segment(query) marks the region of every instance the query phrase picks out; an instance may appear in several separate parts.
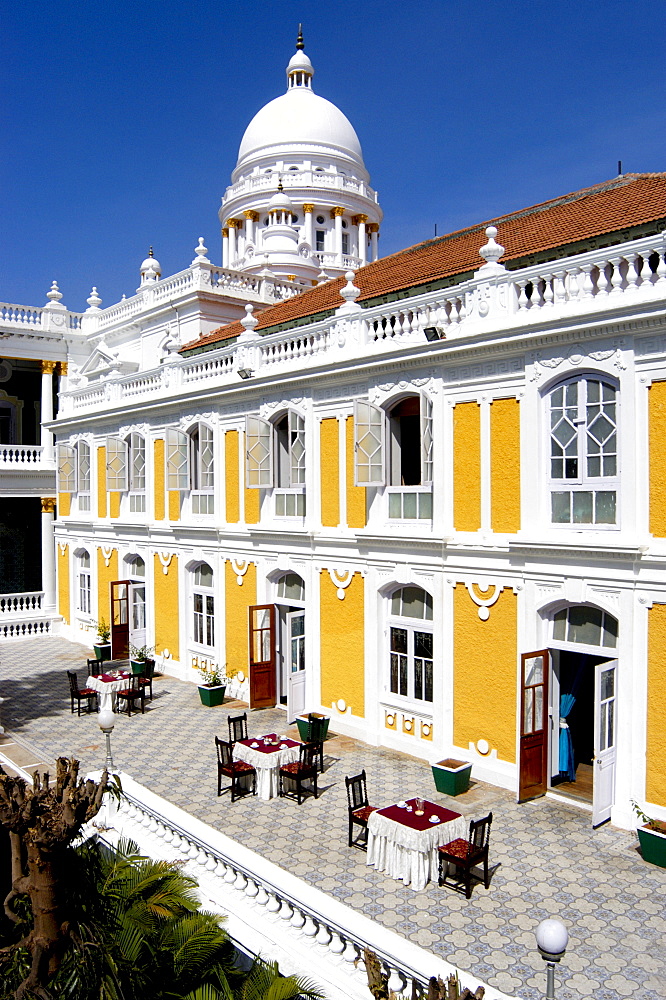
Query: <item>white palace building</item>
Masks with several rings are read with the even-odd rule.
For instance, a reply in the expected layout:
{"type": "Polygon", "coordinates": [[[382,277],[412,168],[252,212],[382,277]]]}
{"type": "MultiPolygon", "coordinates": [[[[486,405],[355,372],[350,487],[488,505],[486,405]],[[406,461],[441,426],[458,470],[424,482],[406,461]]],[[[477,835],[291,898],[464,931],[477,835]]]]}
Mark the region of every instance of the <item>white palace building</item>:
{"type": "Polygon", "coordinates": [[[335,731],[430,760],[451,756],[473,762],[476,777],[514,791],[520,800],[547,793],[589,810],[590,822],[632,827],[631,798],[666,816],[666,174],[628,174],[378,258],[379,208],[353,127],[339,110],[312,90],[313,69],[300,41],[287,69],[287,91],[258,112],[243,136],[231,183],[221,202],[222,266],[212,263],[202,239],[184,270],[165,277],[152,254],[143,262],[137,294],[104,308],[94,288],[84,314],[68,311],[54,282],[46,307],[0,306],[1,561],[0,635],[56,630],[72,639],[93,638],[98,619],[111,620],[115,656],[126,652],[127,643],[155,645],[161,670],[193,682],[202,663],[225,668],[229,691],[253,707],[282,705],[290,721],[305,710],[326,712],[335,731]],[[30,552],[41,517],[42,579],[30,575],[30,552]]]}

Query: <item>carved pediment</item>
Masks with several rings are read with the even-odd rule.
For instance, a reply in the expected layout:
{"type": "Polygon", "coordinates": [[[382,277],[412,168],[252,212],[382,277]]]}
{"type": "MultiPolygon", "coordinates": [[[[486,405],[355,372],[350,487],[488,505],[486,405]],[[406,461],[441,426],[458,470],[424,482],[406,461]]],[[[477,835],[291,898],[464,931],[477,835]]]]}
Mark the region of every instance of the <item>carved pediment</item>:
{"type": "Polygon", "coordinates": [[[134,374],[140,367],[136,361],[122,358],[118,351],[108,348],[103,342],[95,347],[90,356],[82,366],[79,373],[90,381],[98,380],[110,375],[134,374]]]}

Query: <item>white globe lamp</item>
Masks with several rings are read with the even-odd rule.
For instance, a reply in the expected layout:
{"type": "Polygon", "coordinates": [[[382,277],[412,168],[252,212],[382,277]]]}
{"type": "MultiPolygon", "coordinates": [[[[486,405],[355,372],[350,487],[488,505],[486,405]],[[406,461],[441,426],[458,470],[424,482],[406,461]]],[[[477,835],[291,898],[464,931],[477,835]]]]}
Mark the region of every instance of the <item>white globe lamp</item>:
{"type": "Polygon", "coordinates": [[[555,978],[554,974],[555,964],[559,962],[565,953],[569,937],[567,929],[559,920],[549,918],[542,921],[538,926],[535,932],[536,942],[541,955],[546,962],[547,983],[546,988],[546,1000],[554,1000],[555,994],[555,978]]]}

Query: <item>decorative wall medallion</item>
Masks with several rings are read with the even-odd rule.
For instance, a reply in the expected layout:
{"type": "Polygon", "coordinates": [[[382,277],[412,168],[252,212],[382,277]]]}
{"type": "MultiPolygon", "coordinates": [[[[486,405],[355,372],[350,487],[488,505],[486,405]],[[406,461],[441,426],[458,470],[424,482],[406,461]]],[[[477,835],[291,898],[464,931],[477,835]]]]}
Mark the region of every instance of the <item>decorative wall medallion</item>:
{"type": "Polygon", "coordinates": [[[105,566],[108,567],[110,563],[111,556],[115,549],[112,546],[108,547],[104,545],[100,547],[105,563],[105,566]]]}
{"type": "Polygon", "coordinates": [[[173,553],[157,552],[161,564],[164,575],[168,575],[169,567],[171,562],[173,558],[173,553]]]}
{"type": "Polygon", "coordinates": [[[232,569],[236,574],[236,581],[239,587],[243,585],[243,579],[248,569],[250,564],[249,560],[237,560],[231,557],[230,562],[232,569]]]}
{"type": "Polygon", "coordinates": [[[354,576],[355,570],[348,570],[341,572],[337,570],[328,568],[328,573],[331,581],[337,589],[337,596],[339,600],[344,600],[346,588],[349,586],[354,576]]]}
{"type": "Polygon", "coordinates": [[[488,621],[490,614],[489,608],[498,600],[503,588],[499,585],[494,585],[488,584],[485,580],[479,583],[465,584],[471,598],[478,607],[478,616],[483,621],[488,621]]]}
{"type": "Polygon", "coordinates": [[[66,554],[68,547],[68,543],[66,542],[59,541],[58,543],[59,545],[61,556],[63,556],[66,554]]]}

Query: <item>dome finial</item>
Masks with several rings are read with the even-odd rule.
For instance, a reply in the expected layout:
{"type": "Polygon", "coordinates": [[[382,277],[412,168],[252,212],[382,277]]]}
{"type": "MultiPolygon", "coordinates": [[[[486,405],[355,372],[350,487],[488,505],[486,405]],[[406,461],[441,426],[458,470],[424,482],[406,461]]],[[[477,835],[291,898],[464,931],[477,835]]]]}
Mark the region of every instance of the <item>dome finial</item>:
{"type": "Polygon", "coordinates": [[[304,42],[302,29],[302,25],[303,24],[299,23],[297,39],[296,44],[296,50],[304,50],[304,42]]]}
{"type": "Polygon", "coordinates": [[[278,192],[283,192],[284,188],[282,183],[281,176],[279,176],[278,181],[278,186],[277,188],[278,192]]]}

